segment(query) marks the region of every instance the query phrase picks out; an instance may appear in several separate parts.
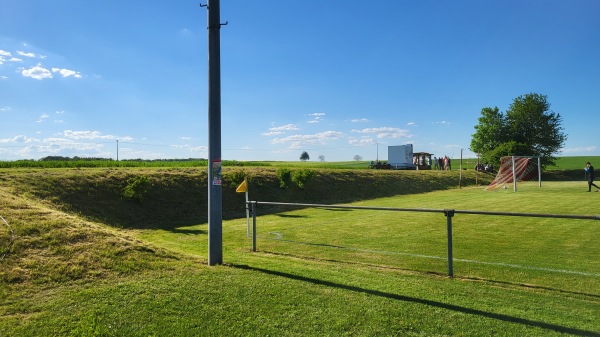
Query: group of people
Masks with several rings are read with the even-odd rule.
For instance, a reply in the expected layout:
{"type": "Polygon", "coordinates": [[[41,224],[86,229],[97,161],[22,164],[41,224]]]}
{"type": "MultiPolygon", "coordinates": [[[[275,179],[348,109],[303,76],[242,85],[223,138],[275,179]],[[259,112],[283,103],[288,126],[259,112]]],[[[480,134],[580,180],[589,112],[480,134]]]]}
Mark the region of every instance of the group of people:
{"type": "Polygon", "coordinates": [[[494,168],[492,164],[484,163],[486,164],[484,164],[480,162],[475,165],[475,170],[479,172],[486,172],[495,173],[494,168]]]}
{"type": "Polygon", "coordinates": [[[442,170],[451,170],[451,159],[447,156],[443,156],[445,157],[438,157],[440,158],[433,157],[433,169],[442,170]]]}

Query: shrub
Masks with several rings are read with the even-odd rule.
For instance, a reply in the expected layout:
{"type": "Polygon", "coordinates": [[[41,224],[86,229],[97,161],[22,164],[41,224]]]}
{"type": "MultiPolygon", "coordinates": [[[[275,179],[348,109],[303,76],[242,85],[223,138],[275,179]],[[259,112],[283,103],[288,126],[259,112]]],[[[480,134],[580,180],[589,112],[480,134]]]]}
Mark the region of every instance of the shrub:
{"type": "Polygon", "coordinates": [[[289,169],[285,168],[277,168],[276,170],[276,174],[279,180],[280,184],[280,188],[287,188],[289,185],[290,180],[291,182],[291,172],[289,169]]]}
{"type": "Polygon", "coordinates": [[[246,172],[242,171],[235,171],[231,172],[226,175],[224,173],[224,178],[230,182],[231,186],[237,186],[243,182],[243,181],[247,176],[246,172]]]}
{"type": "Polygon", "coordinates": [[[305,185],[308,181],[314,174],[315,173],[313,170],[307,169],[300,169],[302,170],[297,170],[292,173],[291,178],[292,182],[294,182],[300,189],[304,189],[305,185]]]}
{"type": "Polygon", "coordinates": [[[143,200],[148,193],[152,184],[150,180],[147,176],[140,176],[128,179],[127,184],[123,190],[123,198],[134,200],[140,202],[143,200]]]}

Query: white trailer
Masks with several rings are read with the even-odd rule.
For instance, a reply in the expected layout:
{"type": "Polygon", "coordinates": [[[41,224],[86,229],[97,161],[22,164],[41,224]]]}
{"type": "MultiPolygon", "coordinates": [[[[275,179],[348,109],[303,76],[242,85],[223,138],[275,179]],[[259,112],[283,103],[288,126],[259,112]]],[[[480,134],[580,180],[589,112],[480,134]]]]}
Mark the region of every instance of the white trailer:
{"type": "Polygon", "coordinates": [[[405,144],[407,145],[388,146],[388,163],[392,169],[408,169],[412,170],[416,169],[416,165],[413,162],[413,144],[405,144]]]}

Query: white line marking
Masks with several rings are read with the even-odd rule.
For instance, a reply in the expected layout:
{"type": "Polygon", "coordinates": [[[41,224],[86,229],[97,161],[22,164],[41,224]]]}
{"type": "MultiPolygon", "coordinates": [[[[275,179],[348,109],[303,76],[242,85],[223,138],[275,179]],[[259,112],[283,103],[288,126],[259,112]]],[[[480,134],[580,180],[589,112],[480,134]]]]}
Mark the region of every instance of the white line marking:
{"type": "MultiPolygon", "coordinates": [[[[593,273],[569,270],[538,267],[496,262],[489,262],[465,259],[454,258],[453,262],[461,262],[486,265],[491,265],[514,268],[558,273],[579,275],[595,277],[600,277],[600,273],[593,273]]],[[[400,255],[441,260],[447,260],[447,257],[433,256],[429,255],[386,251],[348,247],[335,247],[338,248],[364,252],[377,253],[391,255],[400,255]]],[[[276,237],[271,239],[291,242],[295,241],[283,240],[283,234],[278,232],[269,232],[276,237]]]]}

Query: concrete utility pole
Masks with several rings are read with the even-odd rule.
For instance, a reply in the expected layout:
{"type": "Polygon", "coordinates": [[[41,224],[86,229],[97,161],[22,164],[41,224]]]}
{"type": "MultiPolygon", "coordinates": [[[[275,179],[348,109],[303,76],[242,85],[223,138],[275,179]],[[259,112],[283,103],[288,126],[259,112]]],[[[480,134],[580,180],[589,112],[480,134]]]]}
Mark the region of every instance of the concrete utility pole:
{"type": "Polygon", "coordinates": [[[221,96],[220,61],[220,7],[219,0],[208,0],[208,59],[209,63],[208,68],[208,125],[209,129],[208,152],[209,159],[208,172],[208,222],[208,264],[212,266],[223,263],[222,244],[222,183],[221,160],[221,96]]]}

